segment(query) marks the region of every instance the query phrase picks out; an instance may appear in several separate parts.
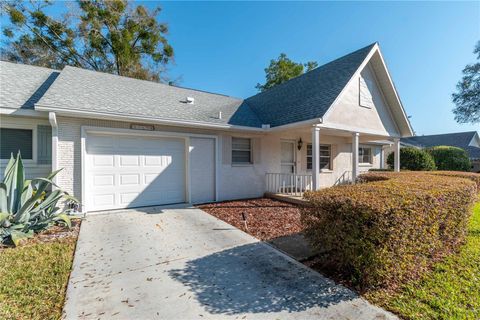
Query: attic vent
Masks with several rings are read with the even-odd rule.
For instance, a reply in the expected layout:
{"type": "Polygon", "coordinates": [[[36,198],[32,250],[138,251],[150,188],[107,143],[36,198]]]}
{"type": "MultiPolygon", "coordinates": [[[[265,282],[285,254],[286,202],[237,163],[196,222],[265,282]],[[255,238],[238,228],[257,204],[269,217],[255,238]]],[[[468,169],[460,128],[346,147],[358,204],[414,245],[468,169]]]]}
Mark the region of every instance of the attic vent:
{"type": "Polygon", "coordinates": [[[194,104],[195,100],[193,97],[187,97],[186,99],[186,103],[189,104],[194,104]]]}

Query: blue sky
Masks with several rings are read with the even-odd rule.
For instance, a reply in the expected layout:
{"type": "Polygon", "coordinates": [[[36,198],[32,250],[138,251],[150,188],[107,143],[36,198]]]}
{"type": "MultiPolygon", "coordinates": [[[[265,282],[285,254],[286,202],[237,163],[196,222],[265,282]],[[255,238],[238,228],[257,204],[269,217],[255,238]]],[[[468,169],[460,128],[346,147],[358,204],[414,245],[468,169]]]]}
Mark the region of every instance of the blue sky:
{"type": "Polygon", "coordinates": [[[271,59],[284,52],[293,60],[303,62],[314,60],[322,64],[374,42],[378,41],[407,113],[417,134],[430,134],[480,129],[480,125],[459,125],[453,119],[451,96],[466,64],[474,61],[473,47],[480,38],[480,2],[158,2],[142,2],[148,6],[160,5],[163,9],[158,19],[168,23],[170,30],[168,38],[175,51],[175,62],[168,68],[172,78],[181,77],[180,85],[240,97],[247,97],[256,93],[255,84],[264,80],[264,69],[271,59]]]}

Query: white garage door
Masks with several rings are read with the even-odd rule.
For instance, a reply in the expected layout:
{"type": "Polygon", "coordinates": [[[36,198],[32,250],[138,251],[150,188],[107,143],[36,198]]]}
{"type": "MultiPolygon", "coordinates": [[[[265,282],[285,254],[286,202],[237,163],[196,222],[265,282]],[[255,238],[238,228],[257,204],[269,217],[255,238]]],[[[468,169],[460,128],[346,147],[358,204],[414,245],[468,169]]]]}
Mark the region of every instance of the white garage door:
{"type": "Polygon", "coordinates": [[[92,211],[166,204],[185,202],[185,143],[183,139],[173,138],[157,138],[93,134],[88,134],[86,142],[85,184],[87,210],[92,211]]]}

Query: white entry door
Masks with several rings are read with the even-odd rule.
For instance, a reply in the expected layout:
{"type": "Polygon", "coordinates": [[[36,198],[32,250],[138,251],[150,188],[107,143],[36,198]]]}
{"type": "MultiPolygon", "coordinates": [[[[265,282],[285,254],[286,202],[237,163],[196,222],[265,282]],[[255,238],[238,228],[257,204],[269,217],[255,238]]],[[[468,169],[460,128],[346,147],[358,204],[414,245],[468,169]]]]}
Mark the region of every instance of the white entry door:
{"type": "Polygon", "coordinates": [[[178,203],[185,202],[185,140],[178,138],[164,138],[137,136],[125,136],[101,134],[88,134],[86,142],[85,177],[85,187],[87,211],[105,210],[134,207],[178,203]]]}
{"type": "Polygon", "coordinates": [[[189,178],[190,182],[191,202],[195,204],[200,203],[206,203],[215,201],[215,140],[212,138],[202,138],[192,137],[190,140],[190,156],[189,160],[190,174],[189,178]]]}
{"type": "Polygon", "coordinates": [[[295,173],[295,142],[291,141],[282,141],[281,144],[281,173],[295,173]]]}

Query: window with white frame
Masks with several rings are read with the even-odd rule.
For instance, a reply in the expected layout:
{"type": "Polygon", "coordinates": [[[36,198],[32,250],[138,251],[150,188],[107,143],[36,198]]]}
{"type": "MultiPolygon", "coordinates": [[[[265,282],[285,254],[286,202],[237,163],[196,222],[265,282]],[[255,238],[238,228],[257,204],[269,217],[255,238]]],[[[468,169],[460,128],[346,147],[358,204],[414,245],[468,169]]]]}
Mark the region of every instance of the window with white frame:
{"type": "Polygon", "coordinates": [[[370,164],[374,163],[373,162],[372,157],[372,148],[370,147],[359,147],[359,163],[370,164]]]}
{"type": "Polygon", "coordinates": [[[33,159],[33,129],[7,128],[0,128],[0,159],[9,159],[12,153],[15,157],[19,151],[23,159],[33,159]]]}
{"type": "Polygon", "coordinates": [[[252,162],[251,139],[249,138],[244,138],[232,137],[232,163],[235,164],[251,164],[252,162]]]}
{"type": "MultiPolygon", "coordinates": [[[[320,144],[320,155],[319,157],[320,169],[332,169],[331,162],[331,145],[326,145],[322,144],[321,146],[320,144]]],[[[307,170],[312,170],[312,144],[307,144],[307,170]]]]}

